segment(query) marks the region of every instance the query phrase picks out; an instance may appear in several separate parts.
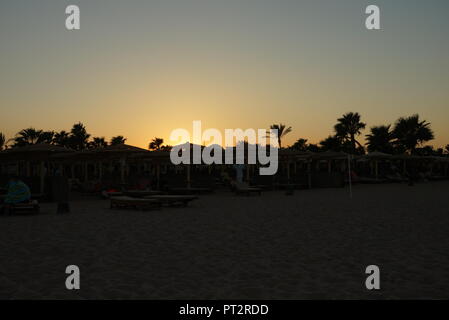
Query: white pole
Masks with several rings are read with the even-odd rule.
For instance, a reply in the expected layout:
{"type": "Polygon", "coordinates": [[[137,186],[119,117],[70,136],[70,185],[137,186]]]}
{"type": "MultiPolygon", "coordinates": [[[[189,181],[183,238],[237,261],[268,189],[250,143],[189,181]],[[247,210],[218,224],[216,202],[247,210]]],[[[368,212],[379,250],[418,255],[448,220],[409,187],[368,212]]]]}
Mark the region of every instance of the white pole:
{"type": "Polygon", "coordinates": [[[349,182],[350,198],[352,198],[352,184],[351,169],[351,165],[350,156],[348,153],[348,168],[349,182]]]}

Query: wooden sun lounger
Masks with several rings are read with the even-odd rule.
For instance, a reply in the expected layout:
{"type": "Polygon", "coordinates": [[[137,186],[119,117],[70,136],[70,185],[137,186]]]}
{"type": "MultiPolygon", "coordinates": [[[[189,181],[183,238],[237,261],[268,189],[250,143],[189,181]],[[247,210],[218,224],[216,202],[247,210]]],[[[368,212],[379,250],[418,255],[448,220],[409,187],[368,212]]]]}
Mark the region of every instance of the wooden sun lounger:
{"type": "Polygon", "coordinates": [[[119,196],[117,197],[111,197],[110,200],[110,208],[130,208],[142,210],[157,208],[161,208],[161,202],[156,199],[148,199],[136,198],[125,196],[119,196]]]}
{"type": "Polygon", "coordinates": [[[117,197],[125,195],[123,194],[124,193],[119,191],[115,192],[111,192],[103,191],[102,193],[101,191],[101,195],[104,199],[108,199],[112,197],[117,197]]]}
{"type": "Polygon", "coordinates": [[[150,190],[127,190],[122,193],[126,196],[138,198],[142,198],[147,196],[158,195],[162,193],[160,191],[150,190]]]}
{"type": "Polygon", "coordinates": [[[39,204],[37,200],[31,200],[30,202],[24,203],[20,203],[12,205],[9,212],[11,214],[39,214],[40,208],[39,204]]]}
{"type": "Polygon", "coordinates": [[[154,199],[163,203],[170,206],[178,205],[187,206],[189,202],[198,199],[198,197],[197,196],[189,195],[155,195],[153,196],[149,196],[144,198],[147,199],[154,199]]]}

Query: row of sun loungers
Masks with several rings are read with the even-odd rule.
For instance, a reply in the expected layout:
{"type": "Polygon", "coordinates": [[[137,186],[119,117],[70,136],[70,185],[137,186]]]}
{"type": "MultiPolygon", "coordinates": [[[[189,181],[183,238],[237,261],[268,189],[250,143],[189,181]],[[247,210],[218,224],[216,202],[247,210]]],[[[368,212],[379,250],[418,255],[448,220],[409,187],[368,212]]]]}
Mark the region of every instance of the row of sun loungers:
{"type": "Polygon", "coordinates": [[[150,196],[161,195],[165,194],[172,195],[192,195],[210,193],[214,191],[210,188],[196,187],[191,187],[189,188],[172,188],[167,190],[163,192],[154,190],[135,190],[113,191],[103,191],[102,194],[103,198],[109,198],[114,197],[125,196],[137,198],[142,198],[150,196]]]}
{"type": "Polygon", "coordinates": [[[145,199],[154,200],[156,200],[165,205],[170,206],[180,205],[185,207],[186,206],[192,201],[198,199],[198,197],[193,195],[153,195],[155,196],[151,196],[145,197],[145,199]]]}
{"type": "Polygon", "coordinates": [[[123,194],[126,196],[132,197],[141,198],[149,196],[158,195],[162,193],[160,191],[152,190],[126,190],[128,191],[123,191],[123,194]]]}
{"type": "Polygon", "coordinates": [[[184,207],[188,205],[188,203],[199,198],[197,196],[189,195],[153,195],[149,196],[146,196],[142,198],[138,198],[126,196],[115,196],[110,198],[110,208],[131,208],[141,210],[155,209],[159,209],[163,205],[171,206],[175,206],[179,205],[184,207]]]}
{"type": "Polygon", "coordinates": [[[111,209],[116,208],[130,208],[142,210],[152,209],[161,207],[161,203],[158,201],[154,199],[149,199],[135,198],[127,196],[118,196],[114,197],[110,197],[110,207],[111,209]]]}
{"type": "Polygon", "coordinates": [[[25,215],[32,214],[30,215],[39,214],[40,210],[39,202],[36,200],[31,200],[31,201],[24,203],[18,203],[10,206],[8,214],[11,215],[25,215]]]}

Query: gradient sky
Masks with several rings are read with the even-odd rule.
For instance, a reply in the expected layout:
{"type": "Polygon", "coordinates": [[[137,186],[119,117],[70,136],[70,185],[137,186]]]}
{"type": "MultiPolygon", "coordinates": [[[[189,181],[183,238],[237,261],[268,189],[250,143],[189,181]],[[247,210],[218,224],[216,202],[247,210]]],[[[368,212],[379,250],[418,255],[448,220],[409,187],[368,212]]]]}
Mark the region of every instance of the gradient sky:
{"type": "Polygon", "coordinates": [[[73,123],[82,121],[93,136],[125,135],[129,144],[146,147],[151,137],[158,136],[167,139],[174,128],[191,129],[193,120],[202,120],[204,128],[267,128],[270,124],[282,122],[294,128],[282,145],[289,145],[302,136],[314,144],[331,133],[337,118],[347,111],[358,111],[368,126],[392,123],[399,117],[419,113],[421,117],[431,122],[436,134],[435,146],[449,144],[449,1],[445,0],[205,0],[27,0],[0,0],[0,131],[10,138],[19,130],[30,126],[47,130],[69,130],[73,123]],[[381,7],[381,31],[367,31],[364,25],[364,10],[369,3],[381,7]],[[70,4],[78,4],[81,11],[81,31],[65,30],[65,7],[70,4]]]}

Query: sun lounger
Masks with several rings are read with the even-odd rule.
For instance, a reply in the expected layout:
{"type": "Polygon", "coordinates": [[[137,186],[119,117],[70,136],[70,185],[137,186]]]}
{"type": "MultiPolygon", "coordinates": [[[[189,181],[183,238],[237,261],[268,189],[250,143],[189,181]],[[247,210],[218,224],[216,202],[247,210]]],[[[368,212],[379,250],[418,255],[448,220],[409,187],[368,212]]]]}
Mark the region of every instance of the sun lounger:
{"type": "Polygon", "coordinates": [[[193,195],[156,195],[152,196],[148,196],[144,198],[147,199],[153,199],[170,206],[177,205],[187,206],[189,202],[198,199],[198,197],[193,195]]]}
{"type": "Polygon", "coordinates": [[[249,195],[252,193],[256,193],[259,195],[261,195],[262,189],[257,187],[251,187],[246,184],[247,183],[242,183],[236,182],[235,185],[234,184],[236,194],[242,194],[249,195]]]}
{"type": "Polygon", "coordinates": [[[160,191],[152,190],[127,190],[122,193],[126,196],[138,198],[142,198],[148,196],[161,194],[161,192],[160,191]]]}
{"type": "Polygon", "coordinates": [[[131,208],[136,209],[143,210],[147,209],[160,208],[161,204],[161,202],[156,199],[150,199],[136,198],[125,196],[119,196],[117,197],[111,197],[110,200],[110,208],[131,208]]]}
{"type": "Polygon", "coordinates": [[[20,203],[11,205],[9,212],[11,214],[38,214],[40,210],[39,204],[37,200],[31,200],[30,202],[24,203],[20,203]]]}
{"type": "Polygon", "coordinates": [[[117,197],[125,195],[122,193],[124,192],[116,191],[110,192],[106,191],[102,191],[101,194],[102,197],[106,199],[108,199],[112,197],[117,197]]]}

